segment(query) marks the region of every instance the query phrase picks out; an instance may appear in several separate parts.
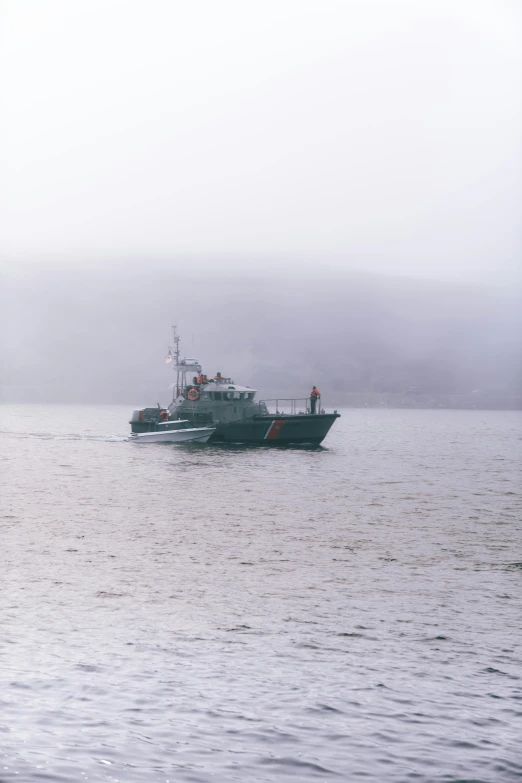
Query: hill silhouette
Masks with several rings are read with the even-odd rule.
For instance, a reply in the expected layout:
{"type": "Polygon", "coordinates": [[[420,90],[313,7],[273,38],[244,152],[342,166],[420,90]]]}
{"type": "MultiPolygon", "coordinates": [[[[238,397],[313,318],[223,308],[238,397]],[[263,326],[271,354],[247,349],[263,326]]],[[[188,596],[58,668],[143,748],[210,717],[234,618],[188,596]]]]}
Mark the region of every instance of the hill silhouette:
{"type": "Polygon", "coordinates": [[[30,268],[2,277],[1,393],[3,401],[154,403],[168,398],[167,386],[173,379],[163,360],[170,341],[173,318],[179,324],[184,354],[198,356],[209,374],[219,370],[258,389],[262,396],[305,396],[314,382],[332,404],[345,404],[353,394],[424,395],[482,395],[514,397],[522,394],[522,310],[519,292],[361,274],[304,274],[300,277],[283,272],[254,277],[209,272],[191,273],[186,265],[159,266],[143,264],[131,268],[88,269],[30,268]]]}

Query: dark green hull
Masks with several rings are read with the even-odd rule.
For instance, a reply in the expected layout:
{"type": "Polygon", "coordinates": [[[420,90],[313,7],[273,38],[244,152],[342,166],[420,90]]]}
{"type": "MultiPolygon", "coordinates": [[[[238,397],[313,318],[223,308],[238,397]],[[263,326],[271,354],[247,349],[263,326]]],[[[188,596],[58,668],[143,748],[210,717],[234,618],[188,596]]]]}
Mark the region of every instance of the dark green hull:
{"type": "Polygon", "coordinates": [[[259,413],[241,418],[235,418],[230,421],[215,421],[210,413],[194,407],[186,409],[181,413],[183,421],[173,420],[162,423],[158,420],[156,408],[143,408],[143,418],[134,418],[131,422],[132,434],[137,434],[189,427],[203,427],[208,426],[217,428],[207,443],[233,443],[275,446],[301,444],[319,445],[328,433],[335,420],[339,417],[339,413],[303,414],[279,414],[259,413]]]}
{"type": "Polygon", "coordinates": [[[216,431],[208,442],[222,442],[256,444],[270,446],[301,444],[319,445],[325,437],[339,414],[311,414],[279,415],[269,414],[259,415],[246,419],[217,426],[216,431]]]}

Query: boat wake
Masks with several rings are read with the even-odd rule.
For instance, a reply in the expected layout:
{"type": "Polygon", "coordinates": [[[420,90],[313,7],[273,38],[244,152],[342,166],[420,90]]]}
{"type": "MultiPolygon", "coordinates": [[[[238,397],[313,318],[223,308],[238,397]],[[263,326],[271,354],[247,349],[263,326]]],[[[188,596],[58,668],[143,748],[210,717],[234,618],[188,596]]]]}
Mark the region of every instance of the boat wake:
{"type": "Polygon", "coordinates": [[[111,435],[87,435],[75,433],[67,433],[61,434],[41,432],[30,432],[0,431],[0,435],[20,439],[25,439],[30,438],[34,439],[60,441],[82,441],[105,442],[128,442],[129,436],[111,435]]]}

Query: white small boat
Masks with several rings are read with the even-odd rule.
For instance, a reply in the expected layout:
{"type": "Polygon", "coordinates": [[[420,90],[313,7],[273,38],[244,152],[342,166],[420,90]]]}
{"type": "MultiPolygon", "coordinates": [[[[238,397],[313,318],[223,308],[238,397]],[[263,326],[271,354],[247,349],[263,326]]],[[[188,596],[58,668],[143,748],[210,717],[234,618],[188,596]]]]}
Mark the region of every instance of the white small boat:
{"type": "Polygon", "coordinates": [[[206,443],[215,431],[215,427],[202,427],[198,428],[183,428],[167,429],[142,433],[134,433],[130,436],[130,440],[137,442],[158,443],[182,443],[191,442],[206,443]]]}

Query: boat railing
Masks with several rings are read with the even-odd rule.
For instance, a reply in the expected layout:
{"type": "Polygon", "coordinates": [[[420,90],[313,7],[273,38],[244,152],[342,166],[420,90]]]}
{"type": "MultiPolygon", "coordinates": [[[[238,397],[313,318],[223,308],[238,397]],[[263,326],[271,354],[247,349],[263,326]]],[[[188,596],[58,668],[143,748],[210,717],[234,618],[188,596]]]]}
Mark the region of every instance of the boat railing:
{"type": "MultiPolygon", "coordinates": [[[[276,398],[270,399],[260,400],[260,405],[265,407],[267,413],[276,414],[290,414],[294,415],[299,414],[309,414],[311,411],[309,398],[276,398]]],[[[320,404],[317,407],[317,413],[320,413],[320,404]]]]}

